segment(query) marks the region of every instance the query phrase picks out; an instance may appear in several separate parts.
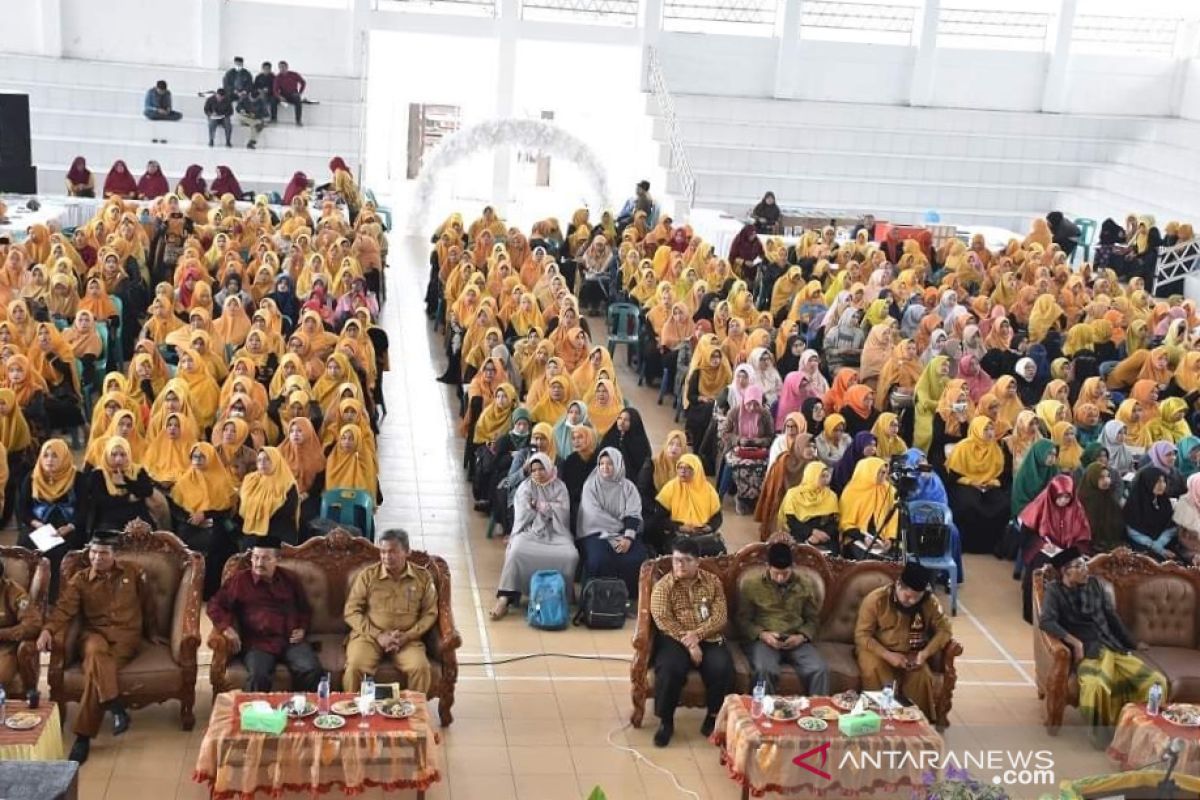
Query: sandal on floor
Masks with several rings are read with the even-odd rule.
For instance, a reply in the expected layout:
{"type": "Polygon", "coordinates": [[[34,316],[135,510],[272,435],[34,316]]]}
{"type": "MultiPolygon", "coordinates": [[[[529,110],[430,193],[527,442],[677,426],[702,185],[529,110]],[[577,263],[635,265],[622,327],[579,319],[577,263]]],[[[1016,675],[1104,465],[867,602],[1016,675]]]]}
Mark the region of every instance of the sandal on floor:
{"type": "Polygon", "coordinates": [[[510,605],[509,603],[505,603],[502,610],[497,610],[500,609],[499,603],[489,611],[489,616],[492,621],[496,621],[501,619],[507,615],[510,605]]]}

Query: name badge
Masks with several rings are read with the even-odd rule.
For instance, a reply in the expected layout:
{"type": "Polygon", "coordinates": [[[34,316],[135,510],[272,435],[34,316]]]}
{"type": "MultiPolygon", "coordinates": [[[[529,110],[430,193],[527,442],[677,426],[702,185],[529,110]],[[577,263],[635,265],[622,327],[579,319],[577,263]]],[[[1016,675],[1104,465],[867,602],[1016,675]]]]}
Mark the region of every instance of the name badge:
{"type": "Polygon", "coordinates": [[[702,621],[707,621],[710,615],[707,598],[703,598],[699,607],[699,616],[702,621]]]}

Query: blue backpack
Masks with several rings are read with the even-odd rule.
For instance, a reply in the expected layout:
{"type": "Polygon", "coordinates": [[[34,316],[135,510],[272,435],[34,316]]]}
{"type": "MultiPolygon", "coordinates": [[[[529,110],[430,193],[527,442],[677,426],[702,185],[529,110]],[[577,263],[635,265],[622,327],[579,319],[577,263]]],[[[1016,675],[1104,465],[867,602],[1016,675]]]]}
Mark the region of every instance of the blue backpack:
{"type": "Polygon", "coordinates": [[[528,624],[535,628],[550,630],[561,630],[567,627],[569,620],[568,604],[565,583],[560,572],[553,570],[539,570],[533,574],[530,584],[527,617],[528,624]]]}

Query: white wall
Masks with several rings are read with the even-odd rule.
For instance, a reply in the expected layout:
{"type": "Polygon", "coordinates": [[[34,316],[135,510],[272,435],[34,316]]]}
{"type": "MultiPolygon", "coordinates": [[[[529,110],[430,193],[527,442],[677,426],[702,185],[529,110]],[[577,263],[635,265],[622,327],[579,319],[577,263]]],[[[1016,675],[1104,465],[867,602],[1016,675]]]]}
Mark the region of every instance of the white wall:
{"type": "Polygon", "coordinates": [[[978,49],[974,50],[941,48],[935,50],[935,61],[932,105],[959,108],[1028,111],[1040,111],[1048,57],[1046,53],[978,49]]]}
{"type": "MultiPolygon", "coordinates": [[[[202,0],[121,0],[117,3],[96,2],[92,0],[61,0],[62,56],[71,58],[199,67],[201,40],[196,32],[202,27],[201,14],[202,0]]],[[[5,3],[7,16],[9,6],[26,5],[25,0],[14,3],[5,3]]]]}
{"type": "Polygon", "coordinates": [[[353,11],[302,7],[283,7],[267,3],[241,2],[222,2],[220,56],[222,65],[229,64],[234,56],[242,55],[252,72],[257,72],[257,65],[264,60],[287,60],[290,67],[303,74],[342,76],[357,75],[362,66],[358,63],[353,38],[353,11]]]}
{"type": "Polygon", "coordinates": [[[661,34],[658,46],[667,85],[672,93],[711,94],[762,97],[772,97],[774,93],[776,54],[775,40],[764,37],[725,36],[668,32],[661,34]]]}
{"type": "Polygon", "coordinates": [[[1066,112],[1159,116],[1171,115],[1171,96],[1176,63],[1171,59],[1123,56],[1114,54],[1101,56],[1091,55],[1072,55],[1068,66],[1066,112]]]}
{"type": "Polygon", "coordinates": [[[783,81],[794,89],[792,96],[798,99],[889,104],[907,104],[912,71],[916,48],[886,45],[859,45],[822,41],[801,41],[798,46],[798,59],[790,68],[790,74],[783,76],[783,81]]]}
{"type": "Polygon", "coordinates": [[[42,19],[40,4],[36,2],[27,2],[20,1],[3,4],[3,24],[0,24],[0,52],[8,52],[26,54],[37,54],[41,52],[42,44],[42,37],[41,33],[42,19]]]}
{"type": "Polygon", "coordinates": [[[1185,73],[1185,83],[1180,111],[1180,116],[1189,119],[1200,120],[1200,61],[1192,60],[1187,66],[1185,73]]]}

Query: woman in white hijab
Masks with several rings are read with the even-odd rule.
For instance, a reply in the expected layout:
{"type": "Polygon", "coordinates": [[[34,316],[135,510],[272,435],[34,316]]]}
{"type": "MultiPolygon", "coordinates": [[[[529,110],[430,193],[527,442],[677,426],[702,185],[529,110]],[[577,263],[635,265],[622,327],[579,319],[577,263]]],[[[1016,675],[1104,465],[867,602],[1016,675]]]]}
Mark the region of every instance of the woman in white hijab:
{"type": "Polygon", "coordinates": [[[584,585],[591,579],[607,577],[618,578],[625,583],[632,607],[636,608],[638,578],[641,566],[648,556],[639,536],[642,520],[642,501],[636,485],[626,478],[623,456],[618,449],[610,447],[601,451],[596,468],[584,484],[580,501],[577,529],[578,539],[584,558],[584,585]]]}
{"type": "Polygon", "coordinates": [[[782,387],[782,379],[776,367],[771,352],[765,346],[752,349],[747,363],[754,369],[754,381],[763,391],[763,404],[770,407],[778,400],[782,387]]]}

